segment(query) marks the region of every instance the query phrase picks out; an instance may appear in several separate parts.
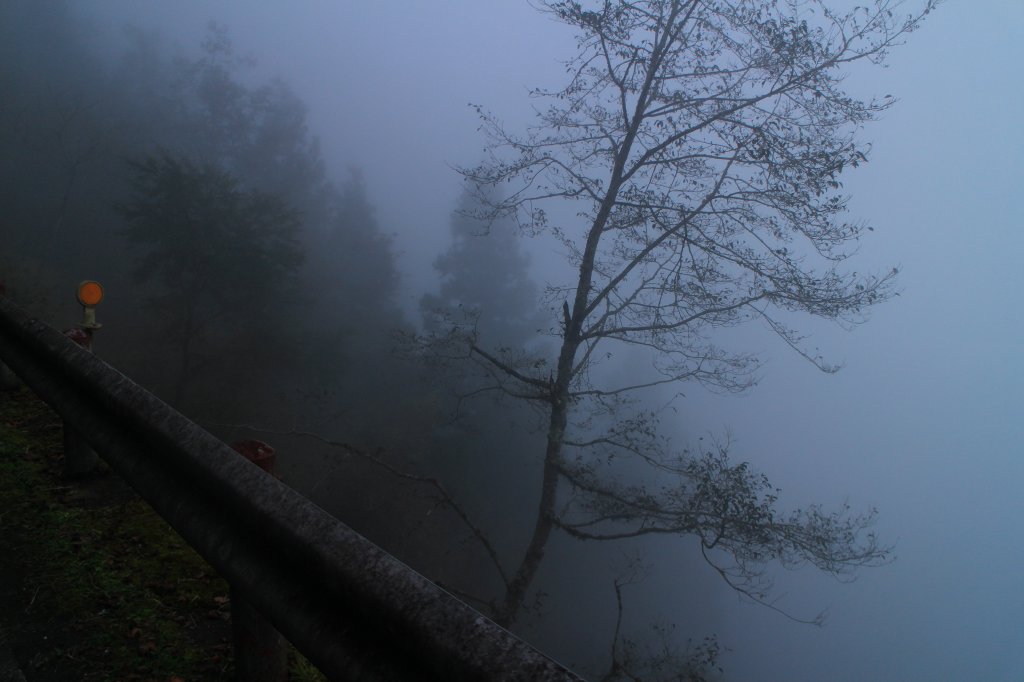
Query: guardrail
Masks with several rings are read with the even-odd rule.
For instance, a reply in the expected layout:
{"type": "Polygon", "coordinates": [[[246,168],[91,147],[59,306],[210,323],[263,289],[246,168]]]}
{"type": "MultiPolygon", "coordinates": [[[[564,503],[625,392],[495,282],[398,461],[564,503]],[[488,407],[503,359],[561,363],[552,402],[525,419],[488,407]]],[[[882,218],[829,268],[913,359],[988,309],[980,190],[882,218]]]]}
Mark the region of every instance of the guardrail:
{"type": "Polygon", "coordinates": [[[581,679],[380,549],[292,489],[252,465],[219,440],[96,357],[0,296],[0,358],[99,453],[179,534],[228,580],[235,594],[261,613],[331,680],[501,680],[546,681],[581,679]]]}

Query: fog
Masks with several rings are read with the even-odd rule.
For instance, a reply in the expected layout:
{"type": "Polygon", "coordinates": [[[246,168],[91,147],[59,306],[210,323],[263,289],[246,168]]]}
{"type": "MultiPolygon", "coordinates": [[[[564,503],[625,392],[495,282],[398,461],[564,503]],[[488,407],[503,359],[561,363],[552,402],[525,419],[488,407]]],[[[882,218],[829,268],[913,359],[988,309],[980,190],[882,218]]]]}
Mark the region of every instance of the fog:
{"type": "MultiPolygon", "coordinates": [[[[800,316],[793,322],[840,372],[824,374],[759,325],[728,329],[728,340],[762,356],[758,385],[738,395],[686,384],[661,425],[681,445],[731,437],[730,460],[747,461],[779,488],[783,508],[817,504],[879,510],[873,532],[896,548],[894,562],[858,570],[854,581],[838,581],[813,569],[773,570],[772,605],[800,619],[828,610],[823,627],[797,623],[778,611],[741,599],[702,562],[696,539],[668,537],[603,546],[555,537],[537,581],[548,596],[543,609],[514,628],[544,650],[591,675],[604,674],[615,617],[613,577],[624,556],[641,549],[652,568],[630,591],[625,620],[640,634],[649,622],[674,622],[685,639],[717,635],[724,680],[1024,680],[1024,592],[1021,587],[1024,466],[1021,461],[1024,325],[1020,191],[1024,100],[1015,70],[1024,62],[1024,5],[1011,0],[943,4],[889,56],[887,68],[856,64],[843,85],[855,97],[892,94],[900,100],[859,134],[872,145],[868,163],[841,175],[852,218],[874,227],[859,244],[854,269],[875,272],[899,265],[898,295],[871,309],[868,322],[852,328],[800,316]]],[[[531,88],[565,85],[564,61],[575,55],[574,31],[520,1],[379,3],[111,0],[65,7],[99,62],[116,66],[129,48],[126,25],[158,33],[165,53],[195,57],[212,21],[224,26],[237,54],[253,57],[239,77],[253,88],[279,77],[306,106],[308,132],[317,138],[327,176],[342,188],[357,168],[377,231],[393,257],[394,283],[355,252],[344,263],[307,254],[307,263],[336,287],[336,268],[363,268],[385,279],[367,312],[349,308],[361,290],[340,290],[318,302],[280,304],[282,326],[311,333],[334,322],[326,311],[334,304],[359,326],[305,348],[286,381],[276,374],[250,384],[251,406],[197,386],[181,408],[201,421],[303,428],[387,452],[393,462],[439,475],[493,534],[510,566],[526,543],[536,506],[536,457],[543,452],[543,414],[501,404],[477,408],[478,424],[447,431],[448,398],[413,386],[424,378],[389,330],[424,331],[422,298],[442,291],[435,261],[452,243],[452,215],[464,191],[456,168],[481,162],[485,144],[472,103],[481,105],[516,130],[532,122],[531,88]],[[522,462],[488,456],[503,447],[532,451],[522,462]],[[335,368],[342,380],[310,386],[335,368]]],[[[434,579],[466,579],[466,590],[495,588],[484,561],[452,539],[451,528],[402,527],[430,505],[368,464],[343,475],[370,477],[388,499],[408,496],[412,509],[387,517],[390,501],[338,492],[332,478],[347,461],[306,441],[280,441],[296,452],[285,479],[434,579]]],[[[72,255],[56,256],[32,236],[31,184],[53,181],[38,157],[39,179],[5,161],[4,178],[22,189],[0,234],[0,277],[67,327],[77,312],[61,298],[70,283],[105,273],[86,272],[94,255],[106,266],[128,258],[109,216],[69,218],[68,235],[87,222],[96,241],[72,255]]],[[[97,341],[97,352],[170,399],[173,381],[145,359],[145,301],[128,297],[128,275],[111,265],[107,326],[97,341]]],[[[575,282],[575,272],[550,240],[522,238],[506,248],[528,253],[528,274],[538,288],[575,282]]],[[[620,354],[601,367],[602,376],[630,375],[643,361],[620,354]]],[[[21,53],[6,47],[4,79],[34,72],[21,53]]],[[[252,362],[278,364],[274,341],[261,347],[252,362]]],[[[95,187],[78,184],[71,200],[86,208],[95,187]]],[[[103,178],[118,174],[122,158],[104,160],[103,178]]],[[[657,389],[646,400],[663,405],[675,391],[657,389]]],[[[121,146],[135,156],[151,139],[121,146]]],[[[536,300],[551,327],[561,319],[536,300]]],[[[9,131],[0,144],[14,147],[22,143],[9,131]]],[[[41,81],[36,94],[61,92],[41,81]]],[[[124,201],[123,180],[109,200],[124,201]]],[[[40,189],[40,203],[57,201],[40,189]]]]}

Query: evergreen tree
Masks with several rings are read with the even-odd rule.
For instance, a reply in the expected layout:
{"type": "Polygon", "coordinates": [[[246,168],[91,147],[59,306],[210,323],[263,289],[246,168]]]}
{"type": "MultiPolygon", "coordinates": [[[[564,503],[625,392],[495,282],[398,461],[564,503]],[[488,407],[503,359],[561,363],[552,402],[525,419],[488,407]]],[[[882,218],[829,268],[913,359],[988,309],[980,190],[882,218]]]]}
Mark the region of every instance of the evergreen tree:
{"type": "Polygon", "coordinates": [[[424,295],[420,303],[426,326],[432,330],[441,328],[443,319],[461,318],[475,327],[475,331],[487,345],[520,348],[535,336],[545,321],[545,316],[538,312],[538,291],[528,274],[529,258],[518,241],[515,224],[508,220],[499,220],[489,224],[474,217],[482,208],[481,200],[466,188],[460,198],[457,210],[453,212],[450,225],[452,243],[449,249],[435,260],[434,267],[441,278],[440,293],[424,295]]]}
{"type": "Polygon", "coordinates": [[[300,224],[297,213],[275,195],[241,189],[237,178],[212,165],[198,166],[185,159],[163,154],[132,163],[133,198],[118,208],[127,225],[123,232],[132,248],[142,252],[134,271],[136,281],[150,286],[149,309],[160,318],[162,335],[176,346],[179,357],[174,399],[179,405],[196,372],[237,357],[237,352],[210,354],[210,337],[219,332],[234,340],[255,332],[261,334],[272,307],[294,283],[294,275],[303,257],[297,240],[300,224]]]}

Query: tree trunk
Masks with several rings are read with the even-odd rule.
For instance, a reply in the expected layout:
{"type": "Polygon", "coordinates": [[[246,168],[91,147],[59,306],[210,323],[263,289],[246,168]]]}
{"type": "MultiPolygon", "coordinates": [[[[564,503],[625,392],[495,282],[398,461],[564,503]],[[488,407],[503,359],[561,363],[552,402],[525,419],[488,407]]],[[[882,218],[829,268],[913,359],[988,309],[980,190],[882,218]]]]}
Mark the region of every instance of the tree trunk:
{"type": "Polygon", "coordinates": [[[542,560],[553,526],[554,513],[559,477],[558,465],[567,421],[567,411],[565,400],[553,400],[543,472],[543,480],[535,527],[527,550],[513,578],[508,585],[504,601],[495,616],[496,622],[507,627],[514,623],[542,560]]]}
{"type": "Polygon", "coordinates": [[[514,623],[523,605],[527,592],[537,573],[554,525],[561,455],[568,421],[570,384],[572,379],[574,362],[578,346],[578,329],[567,320],[565,335],[560,353],[556,379],[551,388],[551,406],[543,473],[541,493],[534,530],[527,550],[506,591],[505,599],[495,615],[495,621],[506,627],[514,623]]]}
{"type": "MultiPolygon", "coordinates": [[[[587,317],[588,299],[592,284],[594,265],[599,244],[622,182],[622,174],[636,133],[639,116],[635,116],[621,148],[618,152],[604,199],[589,231],[580,266],[576,290],[571,310],[566,303],[562,346],[560,350],[556,379],[551,391],[551,411],[544,464],[542,491],[534,532],[525,555],[506,591],[506,597],[495,618],[498,623],[507,626],[514,622],[541,562],[554,522],[554,514],[559,478],[559,465],[568,419],[570,388],[576,370],[575,365],[576,355],[580,345],[583,323],[587,317]]],[[[641,101],[645,98],[650,85],[649,75],[641,101]]]]}

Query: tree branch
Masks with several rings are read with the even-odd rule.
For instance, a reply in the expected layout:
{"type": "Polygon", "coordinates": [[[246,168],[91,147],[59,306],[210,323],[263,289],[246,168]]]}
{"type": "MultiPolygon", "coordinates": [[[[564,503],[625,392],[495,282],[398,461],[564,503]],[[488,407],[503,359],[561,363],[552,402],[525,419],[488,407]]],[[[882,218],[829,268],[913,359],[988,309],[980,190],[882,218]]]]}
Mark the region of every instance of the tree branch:
{"type": "Polygon", "coordinates": [[[203,426],[244,429],[257,433],[308,438],[357,456],[376,465],[396,477],[425,485],[431,488],[438,494],[441,504],[451,509],[462,522],[485,551],[505,587],[509,586],[509,580],[495,548],[481,528],[472,521],[467,511],[453,498],[440,481],[433,477],[414,474],[401,470],[387,462],[380,457],[341,441],[332,440],[315,433],[295,429],[281,430],[267,429],[247,424],[207,423],[203,426]]]}

